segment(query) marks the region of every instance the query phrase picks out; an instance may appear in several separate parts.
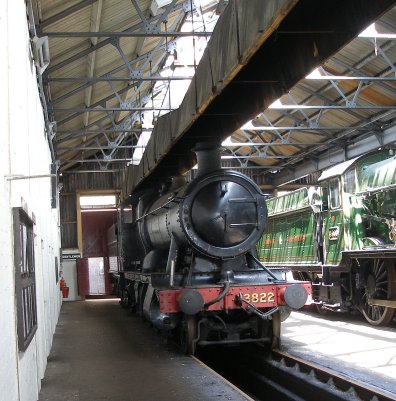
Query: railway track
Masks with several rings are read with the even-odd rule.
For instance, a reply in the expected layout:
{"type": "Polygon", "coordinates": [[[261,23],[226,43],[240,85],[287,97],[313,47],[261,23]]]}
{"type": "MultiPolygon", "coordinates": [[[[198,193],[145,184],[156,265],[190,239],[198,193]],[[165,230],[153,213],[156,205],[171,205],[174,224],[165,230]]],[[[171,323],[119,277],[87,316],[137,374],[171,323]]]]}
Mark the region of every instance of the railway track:
{"type": "Polygon", "coordinates": [[[387,401],[396,400],[396,394],[366,384],[345,376],[335,371],[277,350],[273,351],[270,357],[265,357],[255,348],[236,350],[225,349],[217,353],[203,353],[200,360],[257,401],[271,400],[282,401],[337,401],[341,400],[350,401],[387,401]]]}

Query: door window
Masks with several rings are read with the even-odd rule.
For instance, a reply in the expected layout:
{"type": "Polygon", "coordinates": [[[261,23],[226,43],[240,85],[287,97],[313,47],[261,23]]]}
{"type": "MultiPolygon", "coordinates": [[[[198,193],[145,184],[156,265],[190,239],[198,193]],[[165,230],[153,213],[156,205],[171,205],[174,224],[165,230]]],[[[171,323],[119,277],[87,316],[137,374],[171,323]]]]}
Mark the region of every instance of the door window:
{"type": "Polygon", "coordinates": [[[339,180],[340,179],[336,178],[330,180],[330,205],[331,209],[338,209],[340,206],[340,195],[339,184],[339,180]]]}
{"type": "Polygon", "coordinates": [[[351,194],[355,193],[356,189],[355,180],[355,169],[353,169],[348,171],[347,171],[344,176],[344,191],[351,194]]]}

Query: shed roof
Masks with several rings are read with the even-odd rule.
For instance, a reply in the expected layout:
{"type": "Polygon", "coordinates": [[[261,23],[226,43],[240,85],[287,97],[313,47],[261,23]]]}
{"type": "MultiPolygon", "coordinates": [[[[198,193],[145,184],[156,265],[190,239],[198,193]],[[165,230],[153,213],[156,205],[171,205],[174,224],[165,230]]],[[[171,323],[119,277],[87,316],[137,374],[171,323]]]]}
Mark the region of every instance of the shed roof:
{"type": "MultiPolygon", "coordinates": [[[[142,114],[153,113],[154,125],[158,116],[174,108],[172,101],[172,86],[181,83],[186,78],[177,75],[181,68],[189,68],[177,62],[178,39],[189,35],[188,26],[194,27],[194,35],[191,39],[191,46],[198,46],[208,39],[216,20],[228,2],[220,0],[203,0],[192,10],[190,1],[126,0],[32,0],[35,36],[49,38],[50,62],[41,76],[47,114],[47,127],[54,149],[54,157],[63,172],[78,170],[82,171],[122,169],[130,162],[142,130],[142,114]],[[160,76],[165,68],[171,76],[160,76]],[[170,54],[174,62],[168,65],[170,54]]],[[[356,38],[322,64],[314,74],[303,79],[268,109],[263,98],[263,111],[250,123],[226,134],[230,135],[223,157],[232,159],[240,167],[260,168],[267,179],[277,185],[294,180],[308,173],[328,167],[331,162],[346,160],[381,146],[394,144],[396,137],[396,69],[396,8],[391,8],[378,19],[370,32],[356,38]]],[[[287,53],[282,62],[289,62],[287,53]]]]}

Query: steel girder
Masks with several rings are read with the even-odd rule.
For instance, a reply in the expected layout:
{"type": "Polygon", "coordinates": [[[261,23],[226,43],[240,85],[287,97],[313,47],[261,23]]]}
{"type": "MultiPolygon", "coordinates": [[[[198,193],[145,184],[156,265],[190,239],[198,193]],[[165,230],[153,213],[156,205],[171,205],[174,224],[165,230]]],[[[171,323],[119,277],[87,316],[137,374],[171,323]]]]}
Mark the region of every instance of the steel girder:
{"type": "MultiPolygon", "coordinates": [[[[378,143],[382,143],[381,139],[383,129],[376,124],[376,119],[370,120],[364,118],[354,110],[374,109],[372,110],[391,110],[389,114],[396,108],[393,106],[384,106],[374,105],[367,107],[358,107],[359,96],[363,86],[367,87],[375,83],[385,89],[392,90],[388,83],[395,81],[395,78],[388,75],[394,73],[393,68],[390,64],[388,59],[384,57],[387,61],[389,68],[383,71],[381,76],[370,77],[357,68],[351,67],[343,63],[344,68],[350,73],[357,74],[353,76],[345,75],[332,75],[321,66],[319,69],[323,76],[307,76],[304,82],[299,84],[298,88],[309,93],[309,97],[305,98],[301,103],[311,103],[316,98],[324,102],[325,105],[318,107],[314,106],[304,107],[297,105],[291,91],[288,96],[294,105],[270,107],[273,110],[279,110],[283,116],[275,120],[275,124],[281,122],[283,117],[287,117],[294,118],[297,125],[303,126],[308,125],[318,132],[326,134],[328,139],[313,146],[312,150],[307,150],[301,153],[296,153],[296,156],[291,155],[288,161],[279,165],[283,167],[290,166],[306,157],[315,158],[314,154],[330,144],[334,147],[341,148],[345,146],[345,137],[353,133],[355,134],[364,132],[375,131],[375,139],[373,146],[378,143]],[[362,122],[360,125],[355,127],[341,126],[333,132],[327,128],[319,126],[319,122],[324,112],[332,109],[339,109],[352,115],[362,122]],[[311,80],[320,81],[326,81],[330,82],[319,90],[313,91],[303,83],[311,80]],[[346,92],[345,93],[338,83],[343,81],[355,81],[359,82],[355,89],[346,92]],[[334,88],[340,96],[335,101],[321,94],[323,92],[329,89],[330,87],[334,88]],[[314,115],[308,116],[304,110],[312,110],[319,110],[314,115]],[[297,116],[290,114],[297,111],[303,115],[303,119],[295,118],[297,116]],[[291,110],[285,114],[285,110],[291,110]],[[339,102],[345,105],[337,104],[339,102]]],[[[287,133],[279,133],[279,130],[276,131],[279,137],[280,143],[289,143],[291,133],[296,128],[290,127],[287,133]]],[[[395,42],[391,43],[387,42],[381,46],[377,46],[377,52],[384,56],[385,50],[389,50],[393,47],[395,42]]],[[[360,68],[373,59],[373,55],[368,55],[362,59],[359,63],[360,68]]],[[[269,123],[271,123],[264,112],[261,116],[269,123]]],[[[333,57],[332,62],[338,63],[338,58],[333,57]]],[[[273,144],[267,146],[267,148],[275,146],[273,144]]]]}
{"type": "MultiPolygon", "coordinates": [[[[367,1],[360,1],[359,6],[353,5],[353,14],[350,8],[351,4],[343,2],[323,2],[303,1],[298,3],[271,38],[258,50],[249,63],[195,120],[193,124],[166,156],[156,165],[155,169],[151,168],[151,177],[146,177],[140,185],[150,185],[152,180],[161,178],[161,171],[165,171],[169,174],[188,169],[193,161],[186,158],[184,164],[177,155],[187,154],[194,144],[203,135],[223,139],[249,119],[255,117],[262,110],[268,108],[273,101],[290,90],[295,84],[360,33],[371,22],[378,17],[386,10],[395,5],[393,1],[374,3],[367,1]],[[274,65],[275,60],[282,60],[287,53],[288,63],[274,65]],[[344,30],[348,25],[348,33],[344,30]],[[248,92],[249,96],[241,95],[248,92]]],[[[344,103],[338,101],[331,105],[314,103],[289,105],[274,107],[267,112],[279,111],[281,116],[287,111],[292,111],[286,115],[294,119],[296,126],[300,123],[308,125],[313,122],[320,128],[321,115],[327,111],[338,111],[355,113],[356,118],[361,111],[387,111],[392,114],[396,108],[394,104],[389,105],[358,103],[360,88],[355,89],[352,100],[356,102],[347,102],[345,94],[339,96],[344,103]],[[304,118],[293,116],[297,110],[304,118]]],[[[342,142],[336,135],[345,133],[341,127],[339,133],[329,132],[327,138],[342,142]]],[[[284,156],[275,152],[267,153],[255,147],[254,151],[265,156],[284,156]]],[[[378,82],[377,76],[371,81],[365,79],[364,74],[357,74],[357,78],[362,77],[364,83],[378,82]]],[[[363,113],[359,118],[365,122],[358,125],[365,130],[366,120],[363,113]]],[[[333,75],[333,82],[342,80],[342,76],[347,74],[333,75]]],[[[283,162],[271,168],[283,168],[287,163],[283,162]]],[[[318,148],[328,147],[328,143],[318,143],[318,148]]],[[[280,140],[286,135],[275,131],[280,140]]],[[[386,83],[390,84],[395,80],[386,78],[386,83]]],[[[268,122],[277,125],[272,117],[268,122]]],[[[367,124],[374,124],[374,117],[367,124]]],[[[254,157],[255,153],[249,153],[248,157],[254,157]]],[[[327,133],[325,129],[319,133],[327,133]]]]}
{"type": "MultiPolygon", "coordinates": [[[[80,137],[83,141],[79,147],[70,146],[70,150],[81,151],[90,150],[89,144],[95,141],[99,144],[99,138],[104,138],[106,147],[110,141],[102,127],[106,120],[110,122],[114,129],[107,132],[111,137],[111,150],[110,155],[102,152],[108,148],[101,149],[103,157],[109,160],[117,148],[112,145],[122,137],[124,141],[129,127],[124,131],[120,129],[122,122],[117,122],[119,112],[129,112],[129,116],[122,118],[128,123],[139,119],[139,112],[150,110],[157,112],[170,110],[165,107],[144,107],[152,98],[141,98],[140,94],[144,84],[162,81],[169,83],[174,80],[189,79],[185,77],[162,77],[158,73],[168,51],[174,47],[173,42],[167,39],[171,36],[175,38],[188,36],[192,33],[176,31],[186,14],[194,9],[190,1],[179,3],[175,0],[165,7],[163,12],[148,18],[135,0],[131,0],[132,5],[142,21],[121,32],[100,33],[99,28],[102,0],[87,0],[79,3],[47,19],[36,26],[37,33],[41,36],[57,36],[76,37],[81,35],[68,32],[51,34],[51,32],[45,32],[49,26],[64,19],[88,6],[93,5],[91,15],[91,34],[83,33],[82,37],[92,37],[90,49],[86,49],[47,69],[43,82],[46,86],[51,82],[64,82],[83,81],[85,84],[47,103],[51,106],[48,110],[50,115],[59,112],[61,108],[55,109],[54,105],[70,98],[79,92],[85,91],[85,103],[89,107],[81,108],[77,107],[64,108],[65,112],[75,113],[56,123],[58,128],[83,114],[85,129],[96,126],[100,127],[98,135],[82,132],[80,137]],[[97,50],[109,44],[113,45],[118,51],[123,60],[124,64],[99,77],[94,76],[95,55],[97,50]],[[154,49],[150,52],[129,60],[118,43],[119,37],[131,37],[140,38],[140,50],[145,38],[159,37],[160,39],[154,49]],[[87,64],[87,77],[51,77],[54,72],[86,56],[91,58],[87,64]],[[91,104],[92,94],[92,87],[96,82],[108,82],[112,90],[113,94],[91,104]],[[88,119],[89,113],[98,111],[98,106],[105,116],[90,124],[88,119]],[[112,82],[124,82],[129,85],[120,90],[116,90],[112,82]],[[119,107],[106,107],[106,103],[116,98],[119,103],[119,107]],[[150,76],[143,76],[139,69],[143,70],[150,62],[150,76]],[[170,13],[178,12],[172,23],[167,28],[167,21],[170,13]],[[118,77],[113,75],[126,69],[130,77],[118,77]],[[98,42],[98,38],[109,35],[109,39],[98,42]],[[161,26],[165,26],[165,30],[161,30],[161,26]],[[130,95],[131,89],[135,94],[130,95]]],[[[71,140],[77,138],[67,134],[63,135],[60,130],[53,135],[57,142],[71,140]]],[[[197,36],[209,37],[210,32],[192,32],[197,36]]],[[[143,90],[148,94],[152,85],[143,90]]],[[[64,152],[58,152],[58,156],[65,156],[64,152]]],[[[138,129],[135,134],[139,133],[138,129]]]]}
{"type": "MultiPolygon", "coordinates": [[[[355,80],[365,83],[370,83],[374,82],[377,84],[381,81],[385,83],[391,83],[396,80],[394,77],[367,77],[360,71],[360,75],[355,77],[343,76],[334,76],[317,78],[317,80],[328,80],[331,86],[340,92],[340,100],[345,104],[330,104],[324,103],[323,105],[319,104],[309,105],[302,104],[292,105],[285,105],[277,109],[272,107],[272,110],[278,110],[282,112],[291,112],[282,115],[287,115],[294,114],[295,123],[308,123],[312,126],[308,128],[302,127],[277,127],[275,126],[269,127],[268,131],[272,131],[280,142],[274,142],[264,141],[253,143],[248,145],[240,143],[240,146],[244,147],[248,146],[252,147],[252,151],[249,155],[243,156],[239,156],[243,158],[248,159],[256,157],[253,152],[257,152],[261,157],[268,156],[267,151],[270,147],[275,147],[279,148],[280,145],[305,146],[310,146],[319,145],[311,151],[304,152],[304,154],[314,155],[315,151],[322,149],[325,144],[332,143],[337,140],[334,136],[338,136],[344,132],[366,132],[372,130],[363,123],[359,126],[339,127],[328,127],[319,125],[320,118],[320,114],[329,110],[341,110],[348,113],[359,112],[359,110],[389,110],[391,113],[396,107],[396,106],[386,106],[385,108],[379,105],[364,106],[356,104],[360,89],[356,89],[353,94],[347,94],[342,92],[337,82],[342,81],[348,81],[355,80]],[[311,142],[301,143],[293,143],[291,135],[292,131],[304,131],[309,129],[313,132],[320,133],[331,139],[330,143],[326,141],[319,144],[311,142]],[[316,111],[316,116],[309,115],[305,114],[304,119],[296,118],[296,110],[298,113],[316,111]],[[347,99],[352,98],[351,102],[347,99]],[[266,148],[263,152],[262,147],[266,148]],[[281,132],[284,130],[288,132],[281,132]]],[[[96,81],[106,80],[106,77],[92,77],[86,82],[92,85],[96,81]]],[[[79,114],[94,110],[83,108],[73,110],[73,112],[78,110],[79,114]]],[[[126,110],[121,108],[110,108],[106,111],[120,112],[126,110]]],[[[63,130],[66,132],[57,131],[57,135],[69,134],[73,134],[67,130],[63,130]]],[[[131,107],[131,111],[136,112],[141,111],[139,107],[131,107]]],[[[109,77],[107,81],[117,81],[117,77],[109,77]]],[[[86,77],[76,77],[76,80],[84,81],[86,77]]],[[[123,92],[119,93],[115,93],[111,98],[120,96],[123,92]]],[[[255,137],[251,135],[247,135],[246,141],[255,137]]],[[[370,121],[368,126],[373,126],[376,121],[370,121]]],[[[288,34],[288,31],[283,31],[279,34],[285,35],[288,34]]],[[[215,114],[220,117],[227,115],[225,114],[215,114]]],[[[258,83],[272,82],[264,80],[258,83]]],[[[256,135],[261,130],[255,129],[256,135]]],[[[253,130],[248,130],[247,133],[251,134],[253,130]]],[[[128,78],[122,78],[122,80],[131,80],[128,78]]],[[[233,118],[238,114],[232,113],[233,118]]],[[[98,134],[101,135],[103,132],[99,130],[98,134]]],[[[111,119],[107,115],[104,119],[111,119]]],[[[326,34],[323,30],[320,34],[326,34]]],[[[326,102],[323,98],[317,98],[326,102]]],[[[58,110],[61,108],[55,108],[52,110],[58,110]]],[[[282,168],[281,164],[276,168],[282,168]]],[[[237,153],[234,152],[235,156],[238,157],[237,153]]],[[[285,165],[292,165],[292,161],[291,164],[287,163],[285,165]]],[[[64,122],[63,120],[60,124],[61,126],[64,122]]],[[[310,34],[316,34],[311,31],[310,34]]],[[[327,101],[332,102],[329,98],[327,101]]],[[[85,150],[89,149],[85,146],[85,150]]],[[[109,130],[109,133],[114,131],[109,130]]],[[[90,135],[89,131],[86,132],[90,135]]]]}

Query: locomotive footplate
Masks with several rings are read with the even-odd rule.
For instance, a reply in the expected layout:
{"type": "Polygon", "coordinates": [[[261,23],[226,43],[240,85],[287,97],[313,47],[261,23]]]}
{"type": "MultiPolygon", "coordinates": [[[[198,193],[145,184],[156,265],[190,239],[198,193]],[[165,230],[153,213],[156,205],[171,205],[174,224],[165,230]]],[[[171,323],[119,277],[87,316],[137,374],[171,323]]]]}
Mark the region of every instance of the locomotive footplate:
{"type": "Polygon", "coordinates": [[[163,313],[176,313],[181,311],[179,300],[186,291],[193,291],[200,294],[205,305],[209,305],[204,309],[207,311],[215,311],[239,309],[243,308],[247,310],[250,304],[257,308],[273,308],[279,306],[287,305],[295,309],[302,307],[306,302],[308,297],[311,296],[311,286],[309,282],[300,282],[297,284],[277,284],[273,283],[260,285],[230,286],[228,292],[223,298],[216,302],[212,303],[212,301],[220,297],[224,290],[224,286],[212,286],[209,288],[202,287],[198,288],[179,288],[163,290],[159,290],[160,302],[160,311],[163,313]]]}

